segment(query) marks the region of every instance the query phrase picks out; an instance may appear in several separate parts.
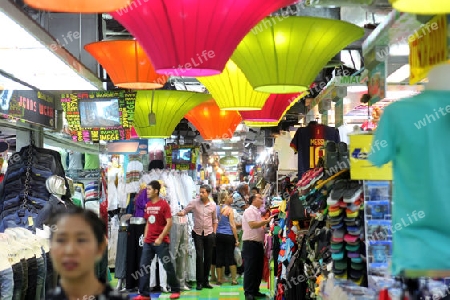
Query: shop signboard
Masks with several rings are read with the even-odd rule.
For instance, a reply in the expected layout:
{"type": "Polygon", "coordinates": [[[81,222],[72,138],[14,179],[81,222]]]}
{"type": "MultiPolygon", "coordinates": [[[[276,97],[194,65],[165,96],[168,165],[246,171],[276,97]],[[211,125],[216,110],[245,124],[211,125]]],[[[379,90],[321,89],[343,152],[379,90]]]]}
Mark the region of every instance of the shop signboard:
{"type": "Polygon", "coordinates": [[[365,84],[363,81],[363,77],[360,75],[356,75],[354,76],[336,76],[335,79],[335,86],[365,86],[365,84]]]}
{"type": "Polygon", "coordinates": [[[30,123],[36,124],[51,128],[55,128],[55,98],[40,91],[32,90],[0,90],[0,114],[7,118],[15,119],[30,123]]]}
{"type": "Polygon", "coordinates": [[[350,172],[352,180],[392,180],[393,175],[392,172],[392,164],[391,162],[380,167],[374,166],[368,159],[369,153],[372,151],[377,151],[379,147],[384,147],[382,143],[378,146],[372,145],[373,138],[373,134],[362,134],[360,135],[350,135],[350,149],[349,153],[350,159],[350,172]]]}
{"type": "Polygon", "coordinates": [[[409,61],[410,67],[410,84],[413,85],[425,79],[430,69],[435,65],[446,62],[448,59],[447,25],[449,16],[445,15],[438,15],[434,17],[412,36],[408,39],[410,51],[409,61]]]}
{"type": "Polygon", "coordinates": [[[385,98],[386,96],[386,77],[387,79],[386,72],[386,62],[381,62],[376,65],[373,69],[369,71],[368,92],[371,97],[370,104],[372,105],[377,102],[385,98]]]}
{"type": "Polygon", "coordinates": [[[74,141],[94,142],[105,141],[126,140],[131,138],[131,128],[133,124],[134,117],[135,99],[136,94],[133,92],[127,92],[123,90],[115,90],[113,91],[81,92],[61,95],[61,102],[74,141]]]}
{"type": "Polygon", "coordinates": [[[235,166],[239,163],[239,159],[237,157],[231,156],[225,156],[219,160],[220,165],[227,166],[235,166]]]}

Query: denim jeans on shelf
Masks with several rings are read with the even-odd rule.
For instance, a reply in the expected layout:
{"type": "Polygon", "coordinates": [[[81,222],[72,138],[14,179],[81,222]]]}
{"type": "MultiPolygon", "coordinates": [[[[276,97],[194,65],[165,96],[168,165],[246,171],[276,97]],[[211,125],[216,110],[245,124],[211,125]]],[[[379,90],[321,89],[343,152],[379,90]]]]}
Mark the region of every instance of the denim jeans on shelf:
{"type": "Polygon", "coordinates": [[[10,228],[17,227],[21,227],[30,230],[34,230],[34,223],[31,223],[35,221],[34,220],[37,214],[36,214],[35,210],[21,209],[19,209],[6,216],[2,217],[4,218],[0,220],[0,232],[4,232],[5,229],[10,228]]]}
{"type": "Polygon", "coordinates": [[[175,270],[173,265],[169,250],[169,244],[163,242],[160,246],[156,246],[152,244],[144,243],[144,245],[140,262],[141,268],[134,275],[134,277],[139,277],[139,292],[141,295],[148,296],[149,294],[149,281],[150,275],[151,263],[156,254],[162,259],[163,266],[166,271],[167,275],[167,283],[171,288],[171,292],[180,292],[180,286],[179,281],[176,276],[175,270]]]}
{"type": "Polygon", "coordinates": [[[37,258],[37,272],[36,289],[34,297],[34,299],[42,299],[44,298],[40,298],[45,284],[45,271],[46,273],[44,258],[41,256],[37,258]]]}
{"type": "Polygon", "coordinates": [[[47,251],[46,256],[46,264],[47,270],[45,280],[45,290],[51,290],[56,287],[54,283],[57,280],[53,277],[56,277],[57,275],[53,268],[53,265],[49,254],[47,251]]]}
{"type": "Polygon", "coordinates": [[[22,201],[19,195],[16,196],[12,198],[5,199],[3,205],[3,210],[5,210],[13,208],[19,207],[22,201]]]}
{"type": "Polygon", "coordinates": [[[187,270],[188,262],[188,246],[189,240],[188,227],[188,223],[182,223],[178,222],[178,217],[173,217],[173,224],[171,228],[170,235],[170,252],[175,265],[176,272],[177,276],[180,281],[180,285],[182,286],[186,285],[187,270]]]}
{"type": "Polygon", "coordinates": [[[32,175],[34,178],[38,178],[38,177],[46,179],[51,176],[53,175],[53,174],[50,169],[37,165],[35,165],[31,167],[32,175]]]}
{"type": "Polygon", "coordinates": [[[40,295],[38,295],[38,290],[36,293],[36,300],[45,299],[46,292],[46,288],[47,272],[47,263],[48,265],[47,258],[47,254],[44,249],[45,248],[41,248],[42,253],[43,269],[40,269],[38,264],[38,272],[43,276],[42,287],[40,291],[40,295]]]}
{"type": "Polygon", "coordinates": [[[4,179],[5,183],[9,183],[14,181],[21,177],[21,175],[25,172],[25,168],[26,167],[17,165],[17,169],[10,171],[9,169],[4,179]]]}
{"type": "Polygon", "coordinates": [[[28,267],[27,260],[22,258],[20,262],[21,262],[23,272],[22,275],[22,281],[21,300],[25,300],[26,293],[28,288],[28,267]]]}
{"type": "Polygon", "coordinates": [[[7,268],[7,269],[0,271],[0,300],[12,300],[14,288],[14,275],[12,267],[7,268]]]}
{"type": "Polygon", "coordinates": [[[37,284],[38,274],[38,266],[36,257],[32,257],[27,259],[28,271],[28,287],[26,293],[25,299],[28,300],[35,300],[37,284]]]}
{"type": "Polygon", "coordinates": [[[23,277],[23,272],[22,265],[19,261],[19,263],[17,263],[12,266],[13,272],[14,283],[13,296],[12,300],[21,300],[22,293],[23,277]]]}

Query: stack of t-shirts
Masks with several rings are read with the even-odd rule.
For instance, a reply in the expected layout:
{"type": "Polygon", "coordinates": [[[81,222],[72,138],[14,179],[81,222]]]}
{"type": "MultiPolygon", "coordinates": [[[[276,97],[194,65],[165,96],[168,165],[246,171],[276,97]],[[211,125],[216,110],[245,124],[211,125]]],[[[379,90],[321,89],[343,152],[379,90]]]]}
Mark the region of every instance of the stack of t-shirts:
{"type": "Polygon", "coordinates": [[[97,181],[92,181],[87,184],[85,188],[85,201],[97,201],[99,198],[99,185],[97,181]]]}
{"type": "Polygon", "coordinates": [[[357,181],[341,180],[335,183],[335,187],[327,200],[331,227],[333,230],[331,241],[331,248],[333,263],[333,271],[336,278],[349,279],[359,284],[363,282],[365,265],[362,258],[366,254],[362,240],[364,232],[361,212],[363,199],[361,186],[357,181]]]}

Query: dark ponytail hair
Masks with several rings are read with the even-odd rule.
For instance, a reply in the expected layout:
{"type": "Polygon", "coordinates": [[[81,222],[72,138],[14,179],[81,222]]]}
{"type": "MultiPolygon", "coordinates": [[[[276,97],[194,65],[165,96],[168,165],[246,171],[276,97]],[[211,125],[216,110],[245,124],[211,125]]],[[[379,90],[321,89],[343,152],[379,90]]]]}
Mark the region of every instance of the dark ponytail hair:
{"type": "Polygon", "coordinates": [[[106,225],[93,211],[85,209],[75,206],[70,206],[72,207],[65,208],[57,211],[55,215],[50,219],[50,229],[51,227],[50,239],[52,239],[54,233],[57,229],[57,223],[63,218],[69,216],[69,217],[76,216],[81,217],[89,226],[91,228],[98,243],[100,245],[105,242],[106,232],[106,225]]]}

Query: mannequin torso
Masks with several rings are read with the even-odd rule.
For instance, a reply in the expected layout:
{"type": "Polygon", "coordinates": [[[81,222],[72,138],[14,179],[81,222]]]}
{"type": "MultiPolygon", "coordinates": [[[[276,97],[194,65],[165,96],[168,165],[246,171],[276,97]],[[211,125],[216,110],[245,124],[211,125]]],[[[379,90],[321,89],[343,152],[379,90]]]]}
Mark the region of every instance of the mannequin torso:
{"type": "Polygon", "coordinates": [[[450,141],[447,137],[450,129],[450,86],[447,78],[450,71],[450,64],[437,66],[429,72],[429,81],[424,92],[406,99],[392,103],[385,108],[376,130],[369,159],[374,165],[379,166],[391,161],[395,185],[392,198],[395,203],[395,209],[392,214],[392,223],[397,224],[405,215],[420,211],[426,213],[426,217],[420,218],[401,230],[394,231],[392,235],[396,242],[401,248],[393,247],[392,252],[392,260],[391,271],[394,276],[408,270],[445,270],[450,269],[450,262],[446,258],[450,253],[449,249],[441,246],[450,243],[450,228],[441,224],[448,222],[448,217],[447,213],[450,209],[450,204],[447,200],[450,192],[450,173],[444,166],[450,154],[450,141]],[[427,236],[427,246],[423,247],[422,237],[427,236]],[[415,251],[403,251],[403,249],[415,249],[415,251]],[[420,258],[427,256],[426,261],[420,258]],[[424,199],[433,199],[425,202],[424,199]]]}

